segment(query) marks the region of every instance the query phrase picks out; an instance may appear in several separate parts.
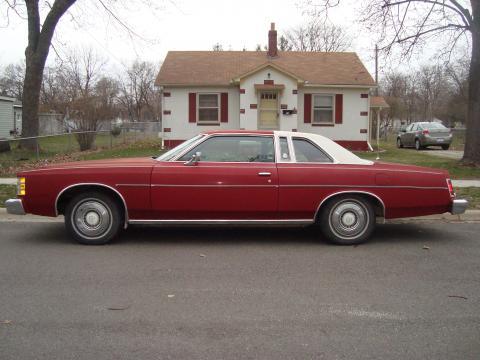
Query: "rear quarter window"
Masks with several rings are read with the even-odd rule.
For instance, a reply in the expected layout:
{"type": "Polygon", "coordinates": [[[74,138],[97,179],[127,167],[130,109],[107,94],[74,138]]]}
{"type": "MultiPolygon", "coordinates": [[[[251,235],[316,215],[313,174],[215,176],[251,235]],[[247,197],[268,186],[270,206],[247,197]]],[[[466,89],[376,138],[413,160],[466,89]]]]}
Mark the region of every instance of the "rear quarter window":
{"type": "Polygon", "coordinates": [[[303,138],[293,138],[292,141],[296,159],[297,162],[311,162],[328,163],[332,163],[332,160],[325,152],[308,140],[303,138]]]}

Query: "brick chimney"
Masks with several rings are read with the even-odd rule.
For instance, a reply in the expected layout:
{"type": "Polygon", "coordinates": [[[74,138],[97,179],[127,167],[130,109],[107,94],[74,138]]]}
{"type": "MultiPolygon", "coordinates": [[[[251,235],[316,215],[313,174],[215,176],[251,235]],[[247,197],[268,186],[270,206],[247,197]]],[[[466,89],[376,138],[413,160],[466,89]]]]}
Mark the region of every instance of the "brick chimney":
{"type": "Polygon", "coordinates": [[[268,34],[269,41],[268,42],[268,57],[277,57],[278,55],[277,42],[277,32],[275,29],[275,23],[271,23],[271,28],[268,34]]]}

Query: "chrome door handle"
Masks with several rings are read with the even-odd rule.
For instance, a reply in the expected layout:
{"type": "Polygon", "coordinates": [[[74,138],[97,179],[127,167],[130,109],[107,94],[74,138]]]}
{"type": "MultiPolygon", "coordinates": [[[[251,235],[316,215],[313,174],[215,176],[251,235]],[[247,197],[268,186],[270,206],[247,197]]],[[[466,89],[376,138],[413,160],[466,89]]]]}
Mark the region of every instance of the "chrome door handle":
{"type": "Polygon", "coordinates": [[[259,172],[258,175],[261,176],[271,176],[271,173],[269,172],[259,172]]]}

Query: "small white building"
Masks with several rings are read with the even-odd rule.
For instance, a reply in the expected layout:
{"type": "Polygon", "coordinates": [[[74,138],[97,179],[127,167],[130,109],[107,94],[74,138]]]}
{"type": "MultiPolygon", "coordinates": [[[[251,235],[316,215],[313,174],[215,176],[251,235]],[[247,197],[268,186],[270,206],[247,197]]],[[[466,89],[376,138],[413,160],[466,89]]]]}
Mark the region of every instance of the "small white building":
{"type": "Polygon", "coordinates": [[[0,96],[0,138],[10,138],[21,134],[22,126],[22,107],[21,103],[14,98],[2,96],[0,96]]]}
{"type": "Polygon", "coordinates": [[[162,91],[162,137],[166,147],[171,147],[205,130],[233,129],[298,131],[321,134],[352,150],[368,150],[369,130],[370,90],[376,84],[355,52],[282,52],[277,50],[277,33],[273,23],[269,35],[269,51],[170,51],[166,56],[155,83],[162,91]]]}

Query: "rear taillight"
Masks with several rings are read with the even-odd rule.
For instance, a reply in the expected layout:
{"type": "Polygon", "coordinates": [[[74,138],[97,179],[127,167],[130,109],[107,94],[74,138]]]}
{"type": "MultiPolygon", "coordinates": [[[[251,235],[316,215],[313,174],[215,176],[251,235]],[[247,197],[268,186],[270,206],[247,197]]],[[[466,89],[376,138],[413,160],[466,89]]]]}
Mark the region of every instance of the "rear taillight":
{"type": "Polygon", "coordinates": [[[451,179],[446,179],[449,192],[451,197],[455,197],[455,193],[453,187],[453,185],[451,179]]]}
{"type": "Polygon", "coordinates": [[[426,129],[422,131],[422,134],[427,135],[429,134],[429,130],[427,129],[426,129]]]}

